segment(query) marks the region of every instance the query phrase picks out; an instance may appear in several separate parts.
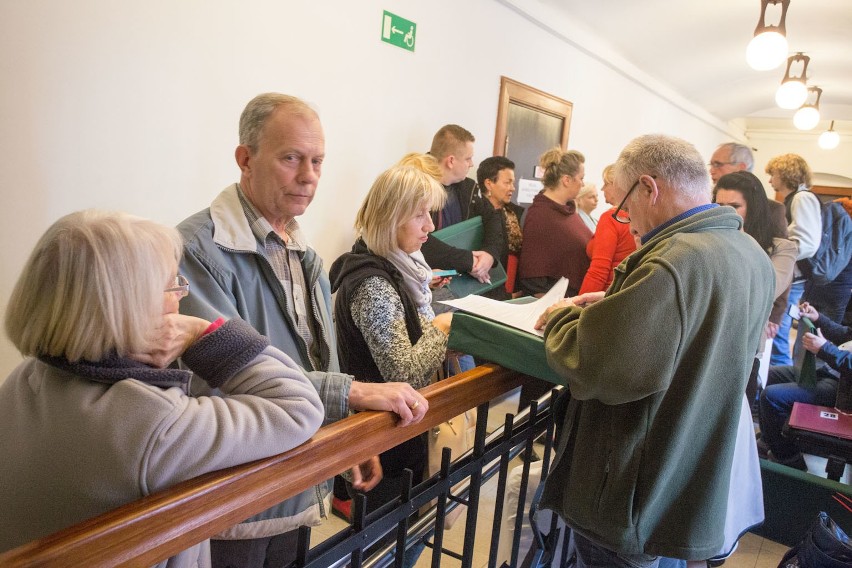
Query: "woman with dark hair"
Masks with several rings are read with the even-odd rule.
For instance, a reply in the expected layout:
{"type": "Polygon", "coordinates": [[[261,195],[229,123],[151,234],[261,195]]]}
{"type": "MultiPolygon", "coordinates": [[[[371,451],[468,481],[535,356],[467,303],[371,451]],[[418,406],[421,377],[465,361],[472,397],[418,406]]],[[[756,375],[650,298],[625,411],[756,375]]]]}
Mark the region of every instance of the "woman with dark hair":
{"type": "MultiPolygon", "coordinates": [[[[740,171],[721,176],[713,190],[713,201],[718,204],[732,206],[743,219],[743,230],[755,239],[768,254],[776,273],[774,301],[766,331],[766,338],[774,338],[786,308],[788,295],[798,250],[794,242],[785,238],[783,228],[773,221],[768,198],[759,179],[752,172],[740,171]]],[[[756,368],[747,386],[747,394],[751,403],[757,396],[756,368]]]]}
{"type": "Polygon", "coordinates": [[[477,170],[477,180],[485,199],[479,201],[479,213],[484,218],[490,215],[499,215],[502,221],[501,247],[499,259],[508,274],[505,289],[506,293],[505,297],[494,294],[488,296],[497,299],[504,299],[514,292],[518,261],[523,241],[523,237],[520,221],[524,212],[523,208],[510,201],[515,189],[514,162],[502,156],[493,156],[482,161],[477,170]]]}

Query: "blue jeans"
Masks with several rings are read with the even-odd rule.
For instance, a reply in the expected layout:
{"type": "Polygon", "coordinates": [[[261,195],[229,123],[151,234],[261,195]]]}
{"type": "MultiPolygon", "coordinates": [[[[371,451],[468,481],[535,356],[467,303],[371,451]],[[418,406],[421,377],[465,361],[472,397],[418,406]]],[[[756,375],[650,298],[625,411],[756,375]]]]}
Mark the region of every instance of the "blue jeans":
{"type": "Polygon", "coordinates": [[[766,386],[761,395],[759,409],[759,416],[761,435],[776,459],[784,461],[792,459],[801,449],[782,435],[782,429],[792,411],[794,401],[828,407],[834,406],[838,385],[837,379],[822,369],[817,370],[815,387],[809,388],[800,387],[795,381],[800,370],[792,366],[770,367],[766,386]]]}
{"type": "Polygon", "coordinates": [[[582,536],[573,531],[572,537],[577,557],[577,568],[686,568],[686,560],[681,560],[640,554],[636,555],[623,555],[605,548],[582,536]]]}
{"type": "MultiPolygon", "coordinates": [[[[789,339],[792,320],[786,310],[782,317],[778,332],[773,342],[770,363],[771,366],[793,365],[791,354],[789,339]]],[[[805,281],[791,284],[787,308],[793,305],[798,305],[805,288],[805,281]]]]}

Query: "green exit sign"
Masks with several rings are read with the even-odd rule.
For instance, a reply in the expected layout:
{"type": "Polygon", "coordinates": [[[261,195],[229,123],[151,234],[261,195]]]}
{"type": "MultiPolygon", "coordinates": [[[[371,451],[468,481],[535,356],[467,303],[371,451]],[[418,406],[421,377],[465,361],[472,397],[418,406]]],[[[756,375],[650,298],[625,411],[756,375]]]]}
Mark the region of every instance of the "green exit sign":
{"type": "Polygon", "coordinates": [[[413,52],[415,46],[416,24],[401,17],[384,10],[383,15],[381,39],[383,41],[413,52]]]}

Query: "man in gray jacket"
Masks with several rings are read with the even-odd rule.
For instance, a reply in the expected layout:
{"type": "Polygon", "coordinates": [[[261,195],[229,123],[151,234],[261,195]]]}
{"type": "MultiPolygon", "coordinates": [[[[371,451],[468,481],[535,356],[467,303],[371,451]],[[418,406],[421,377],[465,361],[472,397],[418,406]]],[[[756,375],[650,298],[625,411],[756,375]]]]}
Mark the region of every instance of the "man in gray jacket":
{"type": "MultiPolygon", "coordinates": [[[[361,383],[340,372],[333,330],[329,283],[318,254],[306,243],[295,218],[304,213],[315,195],[324,156],[324,135],[317,113],[298,98],[270,92],[251,99],[240,117],[239,142],[234,155],[241,172],[240,182],[227,187],[208,208],[188,218],[178,226],[185,242],[181,271],[192,285],[193,295],[181,304],[181,312],[213,320],[220,315],[243,318],[301,366],[319,393],[325,407],[325,424],[342,418],[352,410],[387,410],[399,414],[401,426],[420,421],[428,408],[426,399],[405,382],[361,383]]],[[[211,544],[213,567],[283,567],[295,558],[297,528],[301,525],[318,524],[327,512],[328,482],[322,484],[255,516],[221,534],[211,544]]],[[[381,478],[381,469],[376,458],[352,470],[353,484],[358,490],[370,490],[381,478]]]]}

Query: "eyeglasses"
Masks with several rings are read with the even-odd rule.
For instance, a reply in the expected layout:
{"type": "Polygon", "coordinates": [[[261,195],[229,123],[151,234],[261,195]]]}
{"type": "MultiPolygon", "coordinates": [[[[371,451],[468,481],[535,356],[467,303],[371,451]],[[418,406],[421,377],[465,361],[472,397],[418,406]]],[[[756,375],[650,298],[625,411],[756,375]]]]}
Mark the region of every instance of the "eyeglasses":
{"type": "Polygon", "coordinates": [[[622,210],[629,197],[638,185],[640,180],[637,180],[628,191],[611,216],[617,222],[623,224],[630,224],[630,219],[629,212],[622,210]]]}
{"type": "Polygon", "coordinates": [[[707,165],[711,168],[715,169],[719,169],[726,165],[733,165],[739,162],[728,162],[712,161],[707,165]]]}
{"type": "Polygon", "coordinates": [[[190,285],[188,280],[184,276],[179,274],[175,278],[173,282],[173,286],[165,289],[164,292],[168,293],[175,292],[179,292],[181,297],[188,297],[190,285]]]}

